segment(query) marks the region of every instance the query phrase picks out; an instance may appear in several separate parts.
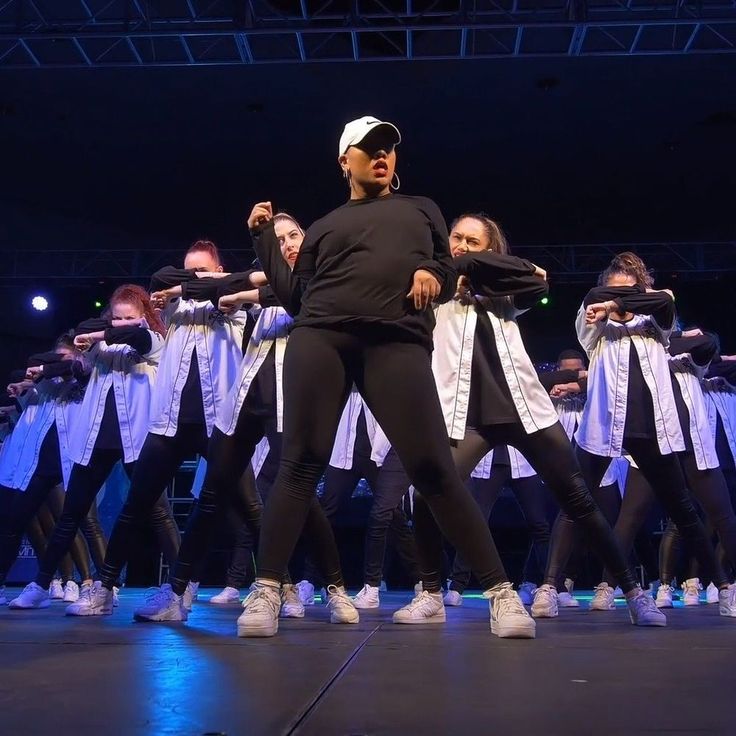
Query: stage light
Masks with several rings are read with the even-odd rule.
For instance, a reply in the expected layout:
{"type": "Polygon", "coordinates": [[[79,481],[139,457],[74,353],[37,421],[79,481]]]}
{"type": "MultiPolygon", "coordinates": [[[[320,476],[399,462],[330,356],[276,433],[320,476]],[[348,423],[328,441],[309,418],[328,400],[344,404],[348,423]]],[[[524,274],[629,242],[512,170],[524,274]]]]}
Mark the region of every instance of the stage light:
{"type": "Polygon", "coordinates": [[[31,305],[35,310],[40,311],[44,311],[48,309],[49,305],[48,299],[40,295],[35,295],[31,301],[31,305]]]}
{"type": "Polygon", "coordinates": [[[545,296],[540,301],[541,304],[545,306],[547,306],[549,303],[549,298],[545,296]]]}
{"type": "Polygon", "coordinates": [[[101,309],[103,305],[101,301],[97,300],[94,303],[95,308],[100,309],[101,309]]]}

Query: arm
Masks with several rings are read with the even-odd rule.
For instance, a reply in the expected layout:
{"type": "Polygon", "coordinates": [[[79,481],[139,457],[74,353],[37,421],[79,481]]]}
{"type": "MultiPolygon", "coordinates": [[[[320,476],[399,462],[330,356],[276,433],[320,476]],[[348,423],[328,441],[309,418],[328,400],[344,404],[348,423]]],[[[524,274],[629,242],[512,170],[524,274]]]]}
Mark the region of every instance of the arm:
{"type": "Polygon", "coordinates": [[[40,370],[39,377],[48,379],[57,377],[66,378],[74,378],[78,380],[82,379],[88,374],[89,370],[88,366],[81,360],[63,360],[55,363],[48,363],[43,365],[40,370]]]}
{"type": "Polygon", "coordinates": [[[666,329],[670,329],[674,323],[675,315],[674,298],[671,292],[664,290],[645,291],[639,287],[596,287],[589,292],[584,301],[586,307],[597,305],[606,305],[609,314],[614,311],[622,314],[629,313],[643,315],[651,315],[659,325],[666,329]]]}
{"type": "Polygon", "coordinates": [[[196,278],[197,272],[192,269],[182,269],[171,266],[166,266],[153,274],[149,288],[149,292],[156,292],[179,286],[196,278]]]}
{"type": "Polygon", "coordinates": [[[709,365],[717,353],[717,344],[715,340],[711,335],[703,334],[697,336],[687,337],[680,336],[674,337],[670,336],[670,344],[669,351],[671,355],[678,355],[684,353],[689,353],[696,365],[703,367],[709,365]]]}
{"type": "Polygon", "coordinates": [[[459,273],[467,277],[475,293],[492,298],[510,296],[514,297],[514,306],[519,309],[525,309],[535,305],[548,293],[548,285],[539,268],[530,261],[512,256],[487,251],[476,253],[469,253],[454,260],[459,273]]]}
{"type": "MultiPolygon", "coordinates": [[[[210,301],[216,305],[219,297],[230,294],[252,289],[253,287],[250,276],[255,271],[248,271],[221,275],[217,273],[218,278],[198,278],[181,285],[181,298],[190,299],[197,301],[210,301]]],[[[206,274],[212,277],[216,274],[206,274]]]]}
{"type": "Polygon", "coordinates": [[[456,291],[458,275],[450,252],[447,226],[437,205],[432,200],[426,199],[425,204],[425,213],[428,217],[433,245],[433,257],[419,263],[415,272],[427,271],[436,279],[439,285],[439,293],[434,296],[435,303],[444,303],[452,299],[456,291]]]}
{"type": "Polygon", "coordinates": [[[577,383],[578,379],[578,372],[571,370],[557,370],[555,371],[549,371],[538,373],[538,377],[542,385],[548,393],[550,392],[555,385],[573,383],[577,383]]]}
{"type": "Polygon", "coordinates": [[[129,326],[114,326],[109,328],[104,331],[102,339],[109,345],[118,344],[127,344],[136,352],[140,355],[145,355],[150,352],[153,344],[153,339],[151,331],[141,326],[129,326]]]}

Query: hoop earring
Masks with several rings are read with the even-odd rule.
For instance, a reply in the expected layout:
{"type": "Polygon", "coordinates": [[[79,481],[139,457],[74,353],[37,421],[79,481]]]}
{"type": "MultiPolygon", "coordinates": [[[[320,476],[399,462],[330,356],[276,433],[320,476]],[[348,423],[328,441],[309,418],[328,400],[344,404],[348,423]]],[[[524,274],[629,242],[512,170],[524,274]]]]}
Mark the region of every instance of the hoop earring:
{"type": "Polygon", "coordinates": [[[401,186],[401,182],[399,177],[397,173],[395,171],[390,185],[390,186],[394,191],[398,191],[399,190],[401,186]],[[394,177],[396,179],[396,183],[394,186],[393,181],[394,177]]]}

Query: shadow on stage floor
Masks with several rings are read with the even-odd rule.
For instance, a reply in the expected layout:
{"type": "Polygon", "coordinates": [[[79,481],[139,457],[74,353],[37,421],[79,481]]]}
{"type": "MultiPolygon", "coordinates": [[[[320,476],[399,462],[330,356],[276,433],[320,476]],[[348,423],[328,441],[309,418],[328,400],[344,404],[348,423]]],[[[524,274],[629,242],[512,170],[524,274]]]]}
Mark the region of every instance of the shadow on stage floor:
{"type": "Polygon", "coordinates": [[[133,624],[132,609],[141,602],[143,591],[126,589],[113,616],[89,619],[65,617],[61,602],[45,610],[22,612],[0,609],[0,733],[15,734],[199,736],[206,734],[237,736],[296,734],[320,736],[378,734],[561,734],[735,734],[733,703],[735,688],[736,619],[720,618],[715,605],[669,611],[667,629],[642,629],[631,626],[622,604],[612,612],[588,612],[586,608],[562,610],[559,619],[539,621],[535,641],[500,640],[489,633],[486,601],[468,596],[461,608],[449,609],[446,625],[400,627],[391,623],[391,612],[409,599],[409,594],[382,594],[382,609],[362,612],[359,626],[330,626],[324,606],[308,607],[306,619],[283,621],[276,639],[246,640],[234,636],[239,606],[214,606],[205,601],[214,591],[203,591],[187,624],[133,624]]]}

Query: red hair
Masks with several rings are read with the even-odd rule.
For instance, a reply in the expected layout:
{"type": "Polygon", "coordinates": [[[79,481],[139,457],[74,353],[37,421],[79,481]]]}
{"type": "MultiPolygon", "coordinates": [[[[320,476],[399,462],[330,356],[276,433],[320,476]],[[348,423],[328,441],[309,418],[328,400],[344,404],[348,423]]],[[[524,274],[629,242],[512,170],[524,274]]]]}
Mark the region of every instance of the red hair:
{"type": "Polygon", "coordinates": [[[110,305],[117,303],[124,303],[132,305],[141,311],[151,330],[155,331],[162,336],[165,334],[165,328],[161,319],[152,306],[149,295],[143,287],[133,284],[124,284],[115,289],[110,299],[110,305]]]}
{"type": "Polygon", "coordinates": [[[214,261],[219,265],[221,265],[221,261],[219,251],[216,245],[211,240],[197,240],[188,248],[186,255],[196,252],[204,252],[211,256],[214,261]]]}

